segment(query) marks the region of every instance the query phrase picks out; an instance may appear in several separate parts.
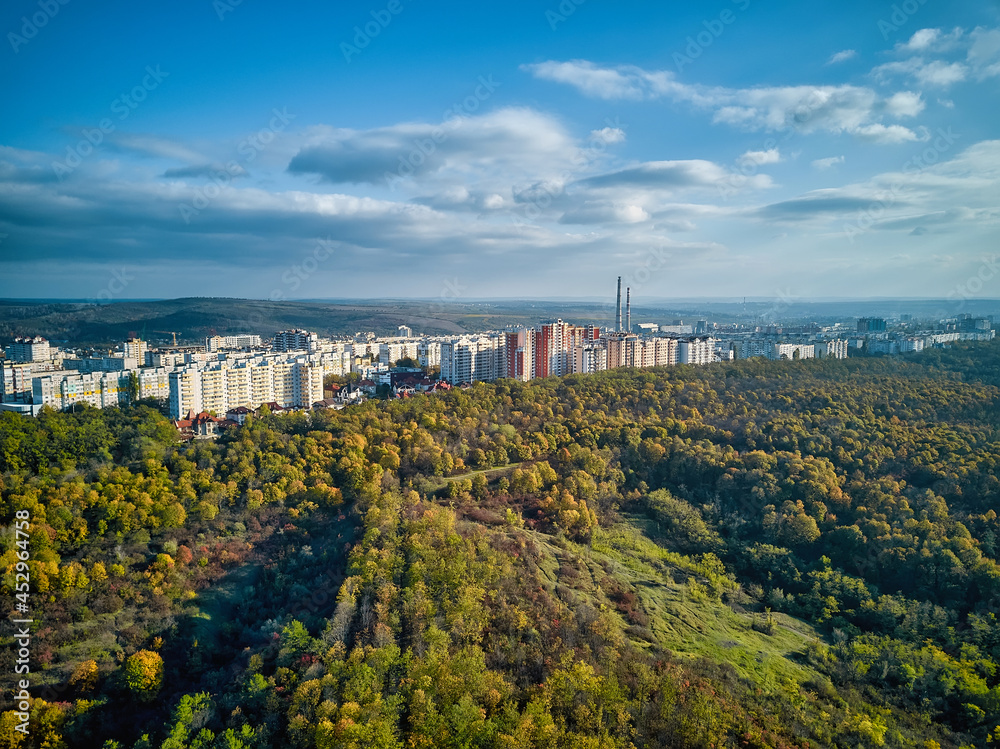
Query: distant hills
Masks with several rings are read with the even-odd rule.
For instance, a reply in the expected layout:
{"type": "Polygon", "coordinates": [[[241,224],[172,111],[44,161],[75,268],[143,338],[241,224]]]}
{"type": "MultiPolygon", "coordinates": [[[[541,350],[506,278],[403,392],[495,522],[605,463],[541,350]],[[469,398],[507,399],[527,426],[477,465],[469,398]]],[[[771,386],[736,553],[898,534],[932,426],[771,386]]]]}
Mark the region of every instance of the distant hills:
{"type": "MultiPolygon", "coordinates": [[[[601,303],[591,301],[487,300],[471,301],[395,300],[272,301],[219,298],[184,298],[153,301],[127,301],[105,304],[50,300],[0,300],[0,343],[17,335],[41,335],[56,342],[65,341],[80,345],[106,345],[136,335],[154,344],[171,342],[175,332],[179,343],[199,343],[210,335],[252,332],[266,337],[281,329],[304,328],[325,335],[341,335],[370,330],[381,335],[394,334],[399,325],[409,325],[416,334],[459,334],[502,328],[508,325],[532,325],[558,316],[579,324],[614,325],[613,298],[601,303]]],[[[965,312],[979,315],[1000,314],[1000,300],[876,300],[803,302],[791,296],[767,301],[699,301],[642,303],[634,298],[632,321],[666,323],[707,319],[714,322],[790,321],[836,322],[863,316],[912,315],[915,319],[949,317],[965,312]]]]}

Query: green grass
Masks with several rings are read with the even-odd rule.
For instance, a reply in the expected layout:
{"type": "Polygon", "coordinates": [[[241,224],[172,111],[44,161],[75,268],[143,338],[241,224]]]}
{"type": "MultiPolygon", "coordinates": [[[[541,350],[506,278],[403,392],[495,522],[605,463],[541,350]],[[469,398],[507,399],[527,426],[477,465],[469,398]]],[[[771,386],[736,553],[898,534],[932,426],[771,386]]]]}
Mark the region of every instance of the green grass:
{"type": "MultiPolygon", "coordinates": [[[[597,530],[590,546],[565,541],[562,549],[550,535],[531,533],[544,554],[539,566],[547,584],[571,587],[577,601],[586,600],[597,608],[603,603],[612,608],[598,591],[602,578],[611,577],[621,588],[635,593],[642,611],[649,619],[648,627],[631,627],[628,635],[640,647],[649,648],[653,644],[681,655],[731,664],[740,675],[767,691],[775,691],[791,683],[800,684],[818,676],[816,672],[800,662],[799,656],[818,635],[808,623],[783,614],[772,614],[776,626],[771,636],[752,629],[754,621],[763,621],[764,614],[751,612],[739,613],[723,601],[700,572],[699,560],[683,556],[662,547],[643,534],[643,521],[638,518],[627,518],[611,527],[597,530]],[[578,576],[570,584],[559,579],[559,567],[572,561],[592,574],[578,576]]],[[[630,623],[620,616],[624,629],[630,623]]]]}

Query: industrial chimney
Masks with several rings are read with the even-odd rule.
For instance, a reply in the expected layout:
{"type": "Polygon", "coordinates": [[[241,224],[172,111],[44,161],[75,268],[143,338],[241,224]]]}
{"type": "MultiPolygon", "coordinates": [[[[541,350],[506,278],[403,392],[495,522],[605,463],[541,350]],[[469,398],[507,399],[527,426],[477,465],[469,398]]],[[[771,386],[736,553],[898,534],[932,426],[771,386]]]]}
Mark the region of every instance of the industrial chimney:
{"type": "Polygon", "coordinates": [[[616,332],[622,332],[622,321],[621,278],[619,275],[617,283],[617,305],[616,328],[616,332]]]}
{"type": "Polygon", "coordinates": [[[631,325],[630,295],[630,287],[627,287],[626,294],[626,332],[630,334],[632,330],[631,325]]]}

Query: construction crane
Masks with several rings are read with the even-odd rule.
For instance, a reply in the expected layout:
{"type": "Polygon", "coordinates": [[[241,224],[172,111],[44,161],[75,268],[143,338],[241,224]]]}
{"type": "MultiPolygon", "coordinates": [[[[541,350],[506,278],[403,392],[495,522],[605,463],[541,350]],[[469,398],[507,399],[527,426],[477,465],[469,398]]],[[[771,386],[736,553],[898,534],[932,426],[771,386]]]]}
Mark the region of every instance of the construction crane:
{"type": "Polygon", "coordinates": [[[177,332],[165,331],[151,331],[155,333],[159,333],[168,334],[173,336],[173,346],[176,347],[177,345],[177,332]]]}

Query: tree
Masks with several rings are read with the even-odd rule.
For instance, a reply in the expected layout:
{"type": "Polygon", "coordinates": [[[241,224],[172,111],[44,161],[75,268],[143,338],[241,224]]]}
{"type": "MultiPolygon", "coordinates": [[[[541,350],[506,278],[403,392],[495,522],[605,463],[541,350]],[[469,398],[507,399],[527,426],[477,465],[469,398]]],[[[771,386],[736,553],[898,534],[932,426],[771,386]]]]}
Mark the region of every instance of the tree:
{"type": "Polygon", "coordinates": [[[124,678],[126,686],[140,701],[147,702],[155,698],[162,685],[164,666],[162,658],[159,654],[148,650],[141,650],[127,658],[124,669],[124,678]]]}

